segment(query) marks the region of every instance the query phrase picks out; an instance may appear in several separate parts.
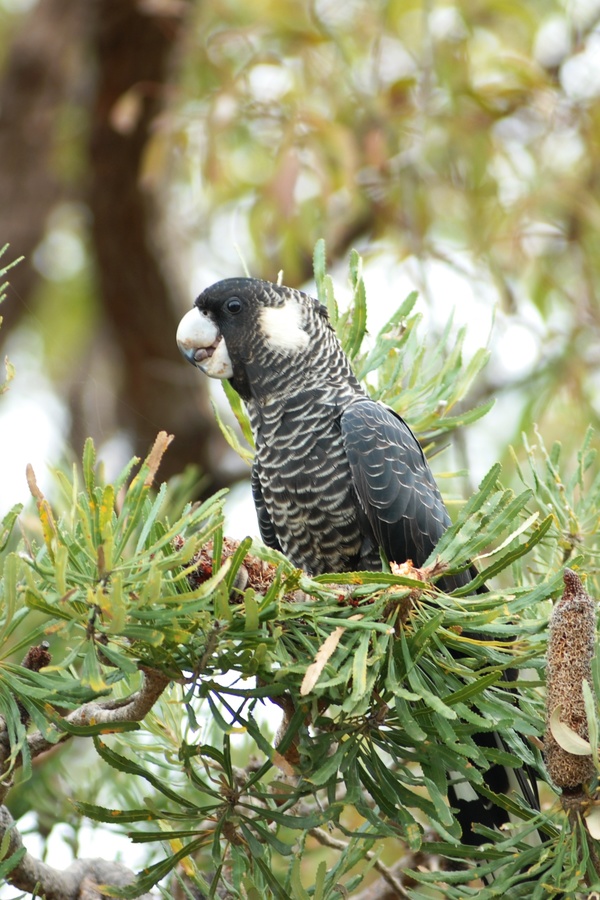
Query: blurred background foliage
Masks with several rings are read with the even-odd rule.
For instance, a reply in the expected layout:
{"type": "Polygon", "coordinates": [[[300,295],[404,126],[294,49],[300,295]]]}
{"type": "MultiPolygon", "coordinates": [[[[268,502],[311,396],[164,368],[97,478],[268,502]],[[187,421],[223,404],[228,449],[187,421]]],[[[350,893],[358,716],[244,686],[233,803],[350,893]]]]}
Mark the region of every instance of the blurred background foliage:
{"type": "Polygon", "coordinates": [[[466,3],[260,0],[250,5],[232,0],[89,0],[0,0],[0,242],[11,242],[10,255],[26,257],[12,275],[1,337],[20,371],[19,393],[4,402],[3,450],[27,433],[24,452],[59,456],[70,442],[78,455],[89,433],[119,469],[132,451],[143,455],[161,427],[177,436],[167,463],[170,473],[197,462],[214,490],[245,475],[245,470],[224,446],[209,407],[206,382],[179,362],[173,336],[179,315],[209,281],[249,270],[253,275],[311,288],[313,246],[324,237],[332,269],[355,245],[364,257],[371,318],[386,316],[413,287],[420,291],[433,341],[455,306],[458,321],[471,323],[479,345],[486,342],[493,314],[492,363],[474,386],[471,404],[498,397],[496,413],[457,442],[476,480],[534,420],[549,442],[560,437],[569,449],[599,416],[598,187],[600,65],[598,52],[600,5],[592,0],[511,2],[507,0],[470,0],[466,3]]]}

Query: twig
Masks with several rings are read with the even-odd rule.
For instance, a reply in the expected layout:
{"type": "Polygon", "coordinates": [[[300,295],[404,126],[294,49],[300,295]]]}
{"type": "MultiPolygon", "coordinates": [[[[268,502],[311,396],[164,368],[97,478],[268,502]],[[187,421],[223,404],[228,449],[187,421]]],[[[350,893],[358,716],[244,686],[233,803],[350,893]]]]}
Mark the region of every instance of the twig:
{"type": "MultiPolygon", "coordinates": [[[[123,722],[134,722],[142,720],[169,684],[170,679],[162,673],[142,667],[143,679],[141,688],[130,696],[119,700],[91,701],[72,711],[63,718],[65,722],[78,726],[95,724],[108,726],[123,722]]],[[[32,759],[56,746],[37,731],[27,737],[28,748],[32,759]]],[[[10,753],[7,731],[0,733],[0,771],[10,753]]],[[[67,740],[71,735],[67,733],[59,737],[60,741],[67,740]]],[[[9,787],[5,786],[4,795],[9,787]]],[[[0,800],[2,795],[0,790],[0,800]]]]}
{"type": "MultiPolygon", "coordinates": [[[[170,679],[160,672],[150,669],[142,668],[143,680],[140,690],[121,700],[92,701],[73,711],[64,717],[66,722],[77,726],[94,724],[109,725],[124,722],[132,722],[141,721],[151,709],[169,683],[170,679]]],[[[36,732],[27,739],[32,758],[49,749],[54,745],[46,740],[40,733],[36,732]]]]}
{"type": "MultiPolygon", "coordinates": [[[[380,874],[387,884],[396,892],[397,896],[408,900],[409,895],[403,885],[388,867],[377,858],[373,866],[380,874]]],[[[321,844],[340,851],[345,851],[348,845],[343,841],[333,837],[321,828],[315,827],[308,832],[321,844]]],[[[365,854],[365,858],[369,860],[373,859],[376,855],[373,851],[369,851],[365,854]]]]}

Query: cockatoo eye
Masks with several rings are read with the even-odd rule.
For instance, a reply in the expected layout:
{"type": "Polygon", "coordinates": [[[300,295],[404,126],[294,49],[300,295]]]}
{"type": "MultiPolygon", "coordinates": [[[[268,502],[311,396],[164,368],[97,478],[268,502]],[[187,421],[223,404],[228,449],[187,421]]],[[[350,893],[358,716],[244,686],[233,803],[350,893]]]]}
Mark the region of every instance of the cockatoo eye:
{"type": "Polygon", "coordinates": [[[237,297],[232,297],[228,299],[226,306],[229,312],[235,315],[239,313],[242,308],[242,304],[241,300],[237,297]]]}

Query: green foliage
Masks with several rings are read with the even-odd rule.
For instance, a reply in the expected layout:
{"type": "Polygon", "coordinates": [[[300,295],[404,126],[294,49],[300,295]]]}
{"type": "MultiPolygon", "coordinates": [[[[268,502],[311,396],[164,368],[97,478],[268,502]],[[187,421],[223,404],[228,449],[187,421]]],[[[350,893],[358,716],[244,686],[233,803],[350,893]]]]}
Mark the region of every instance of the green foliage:
{"type": "MultiPolygon", "coordinates": [[[[542,880],[557,859],[550,844],[541,861],[519,831],[488,836],[494,849],[468,850],[460,845],[460,830],[445,799],[447,771],[482,788],[482,772],[493,762],[539,765],[538,755],[527,736],[543,732],[543,705],[534,682],[524,685],[520,705],[500,675],[507,666],[542,666],[538,650],[510,641],[515,621],[522,620],[524,632],[537,625],[535,609],[560,589],[556,575],[503,596],[491,593],[454,598],[428,590],[412,605],[408,595],[420,582],[383,572],[307,578],[274,552],[255,546],[256,554],[277,564],[276,576],[263,594],[251,588],[229,591],[248,545],[193,590],[187,582],[195,552],[222,529],[222,493],[171,522],[162,515],[168,490],[151,491],[148,460],[132,478],[129,466],[115,484],[104,483],[88,441],[81,474],[58,475],[64,499],[60,516],[38,495],[41,537],[25,559],[11,555],[5,565],[5,599],[12,597],[21,618],[37,615],[37,629],[27,635],[30,644],[46,633],[66,649],[47,669],[35,674],[3,660],[3,713],[9,722],[21,722],[14,698],[25,704],[34,724],[51,740],[63,739],[67,724],[51,707],[68,707],[112,690],[118,697],[136,683],[139,663],[169,674],[176,686],[147,718],[147,730],[94,739],[100,761],[143,784],[136,804],[113,810],[87,801],[76,804],[80,814],[128,828],[135,842],[168,844],[171,852],[142,872],[135,887],[118,893],[127,897],[156,883],[184,859],[186,876],[205,892],[221,878],[234,896],[245,897],[252,887],[269,897],[301,896],[299,886],[332,898],[359,883],[349,870],[383,840],[474,862],[467,872],[443,873],[448,897],[464,896],[464,883],[500,868],[503,887],[517,883],[524,853],[542,880]],[[314,883],[297,865],[297,846],[323,825],[335,828],[344,842],[334,865],[316,872],[314,883]],[[276,749],[259,713],[266,699],[286,696],[294,711],[276,749]],[[302,690],[307,671],[332,633],[336,643],[309,693],[302,690]],[[472,739],[475,732],[501,730],[507,750],[482,748],[472,739]],[[240,768],[236,737],[242,735],[257,764],[240,768]],[[424,839],[424,825],[433,826],[439,838],[430,846],[424,839]],[[294,747],[297,755],[293,780],[287,758],[294,747]],[[207,879],[206,864],[216,873],[207,879]]],[[[462,566],[485,519],[485,541],[515,551],[499,554],[498,568],[521,567],[523,546],[510,531],[531,495],[527,492],[512,509],[493,469],[440,551],[453,566],[462,566]]],[[[494,800],[511,808],[527,825],[557,835],[549,813],[536,815],[513,797],[494,800]]],[[[15,752],[23,747],[22,725],[14,736],[15,752]]],[[[528,528],[529,547],[540,534],[528,528]]],[[[94,734],[107,729],[91,726],[83,733],[94,734]]],[[[7,608],[6,621],[14,621],[14,608],[7,608]]],[[[432,872],[418,880],[437,882],[432,872]]]]}
{"type": "Polygon", "coordinates": [[[552,522],[554,557],[549,557],[547,547],[536,568],[549,563],[556,568],[567,563],[572,568],[580,568],[590,580],[590,588],[597,596],[600,592],[600,542],[598,526],[598,511],[600,507],[600,476],[594,430],[589,427],[576,456],[576,464],[570,474],[564,464],[561,443],[555,442],[549,452],[539,431],[535,429],[535,444],[531,445],[525,436],[526,465],[521,466],[515,458],[516,470],[521,481],[532,489],[535,496],[535,504],[542,514],[551,518],[552,522]]]}
{"type": "MultiPolygon", "coordinates": [[[[324,4],[261,0],[253,5],[217,0],[197,7],[177,110],[154,133],[149,176],[173,179],[202,207],[201,236],[221,258],[221,271],[232,273],[238,263],[225,245],[210,238],[212,224],[231,220],[236,233],[249,234],[248,263],[254,275],[270,279],[283,268],[286,283],[299,287],[308,280],[314,243],[324,235],[332,260],[339,261],[353,244],[369,244],[369,261],[386,256],[418,265],[418,277],[435,297],[437,307],[461,303],[432,272],[445,271],[452,286],[461,276],[482,298],[497,305],[500,323],[528,338],[514,400],[514,375],[500,370],[479,378],[478,403],[505,392],[519,413],[496,439],[506,446],[537,421],[549,440],[560,436],[568,453],[577,449],[576,435],[599,420],[594,359],[600,325],[594,287],[600,280],[595,176],[590,161],[598,157],[600,130],[598,91],[593,79],[568,77],[593,51],[596,23],[593,10],[565,5],[558,0],[448,4],[359,0],[343,10],[324,4]],[[565,420],[577,425],[565,431],[565,420]]],[[[319,295],[336,323],[332,295],[325,290],[319,295]]],[[[393,305],[393,291],[370,301],[393,305]]],[[[426,396],[432,383],[421,382],[419,372],[414,379],[426,396]]]]}
{"type": "MultiPolygon", "coordinates": [[[[166,485],[154,496],[151,491],[152,469],[150,456],[130,481],[134,459],[113,484],[105,484],[95,466],[95,450],[89,440],[84,451],[82,477],[74,470],[71,479],[64,472],[56,472],[66,508],[61,517],[57,517],[46,500],[39,496],[37,501],[44,542],[30,558],[26,578],[25,602],[28,608],[58,620],[56,634],[68,631],[71,648],[69,665],[80,659],[82,683],[93,690],[105,690],[108,686],[101,672],[97,651],[98,643],[108,631],[112,639],[101,652],[109,657],[112,666],[111,683],[135,670],[139,662],[151,667],[165,664],[164,641],[175,643],[202,626],[202,616],[197,616],[206,599],[225,577],[226,569],[198,590],[190,590],[186,577],[193,554],[222,525],[222,492],[191,511],[188,503],[183,518],[172,524],[160,514],[165,503],[166,485]],[[127,483],[122,504],[117,499],[127,483]],[[182,546],[175,550],[174,539],[182,540],[182,546]]],[[[169,657],[175,678],[189,662],[185,651],[181,657],[169,657]]]]}
{"type": "MultiPolygon", "coordinates": [[[[573,476],[561,467],[560,450],[529,449],[529,473],[519,472],[526,488],[518,494],[500,484],[500,466],[493,466],[432,555],[433,578],[477,562],[482,575],[452,596],[403,574],[364,572],[307,577],[280,554],[248,539],[222,563],[224,493],[182,510],[168,485],[151,486],[168,439],[163,434],[141,467],[134,459],[113,483],[105,481],[91,441],[86,443],[81,469],[55,473],[61,496],[51,505],[28,473],[40,523],[19,554],[7,544],[17,509],[2,522],[0,705],[13,751],[7,769],[22,765],[29,776],[28,740],[36,729],[51,744],[76,736],[93,738],[98,765],[108,776],[98,780],[98,793],[74,800],[76,813],[127,832],[133,842],[148,847],[148,862],[131,887],[111,890],[114,896],[133,897],[172,875],[210,898],[224,887],[232,898],[318,897],[332,900],[353,894],[369,871],[407,854],[411,898],[519,897],[540,898],[598,886],[591,837],[580,819],[568,819],[548,785],[542,812],[533,811],[519,795],[495,796],[483,781],[489,765],[530,766],[545,780],[536,738],[544,733],[544,628],[553,598],[562,591],[561,568],[567,546],[571,565],[596,565],[595,517],[599,486],[591,435],[587,435],[573,476]],[[74,724],[65,713],[91,700],[123,702],[140,684],[139,668],[166,676],[172,683],[140,725],[132,722],[74,724]],[[447,795],[447,773],[510,812],[516,823],[501,833],[476,825],[485,842],[480,848],[465,846],[447,795]],[[51,643],[52,663],[36,673],[14,662],[14,656],[44,638],[51,643]],[[409,864],[410,853],[453,861],[451,872],[409,864]],[[284,708],[284,723],[276,741],[266,711],[284,708]],[[481,732],[501,733],[504,746],[483,747],[474,737],[481,732]],[[260,571],[263,581],[238,581],[242,566],[260,571]],[[524,674],[514,684],[503,677],[508,667],[524,674]],[[545,836],[543,846],[528,844],[533,831],[545,836]],[[315,841],[326,856],[313,865],[315,841]],[[492,590],[473,592],[484,579],[492,590]],[[492,576],[510,587],[495,590],[492,576]]],[[[365,300],[358,256],[351,257],[352,305],[339,315],[320,244],[314,254],[318,293],[328,304],[355,366],[377,397],[403,404],[402,381],[417,409],[419,426],[439,435],[475,415],[443,415],[460,401],[483,357],[463,368],[461,353],[442,344],[429,360],[417,337],[412,295],[366,349],[365,300]],[[422,378],[431,385],[433,400],[421,388],[422,378]]],[[[241,404],[234,411],[249,438],[241,404]]]]}
{"type": "Polygon", "coordinates": [[[326,298],[342,346],[352,361],[357,375],[373,398],[390,406],[402,415],[408,414],[411,425],[419,433],[434,439],[456,428],[472,423],[486,414],[493,404],[493,398],[475,409],[449,414],[465,397],[487,362],[488,352],[482,349],[476,352],[465,366],[462,353],[466,327],[460,328],[457,334],[452,334],[452,316],[447,322],[434,346],[420,336],[419,331],[422,315],[414,311],[417,298],[416,292],[411,293],[389,319],[371,342],[367,341],[367,306],[361,259],[355,250],[350,254],[349,271],[352,296],[348,310],[340,317],[331,279],[324,271],[325,247],[323,241],[319,241],[315,253],[315,279],[319,299],[326,298]]]}
{"type": "MultiPolygon", "coordinates": [[[[477,379],[488,360],[488,352],[481,348],[465,365],[462,352],[467,327],[460,328],[457,333],[452,333],[452,316],[433,347],[418,331],[423,315],[414,311],[417,298],[416,291],[409,295],[371,341],[367,329],[367,297],[362,272],[362,259],[354,249],[350,254],[349,275],[352,293],[347,310],[340,315],[333,279],[326,272],[325,242],[320,239],[316,245],[313,259],[317,298],[326,306],[343,348],[351,360],[356,373],[373,399],[383,402],[407,418],[411,426],[428,445],[437,442],[442,436],[482,418],[494,404],[493,398],[472,409],[463,408],[462,403],[473,383],[477,379]]],[[[238,396],[228,384],[224,383],[226,396],[248,447],[244,446],[232,428],[224,422],[213,404],[219,425],[228,443],[247,463],[253,459],[253,441],[248,417],[238,396]]]]}

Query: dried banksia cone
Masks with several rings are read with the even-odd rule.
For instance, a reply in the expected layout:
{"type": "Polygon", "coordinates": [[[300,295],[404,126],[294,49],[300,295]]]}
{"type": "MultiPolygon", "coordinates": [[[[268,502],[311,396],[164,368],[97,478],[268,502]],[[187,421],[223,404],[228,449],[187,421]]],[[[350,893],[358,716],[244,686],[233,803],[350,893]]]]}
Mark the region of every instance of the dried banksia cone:
{"type": "MultiPolygon", "coordinates": [[[[42,668],[50,664],[51,660],[51,655],[49,651],[49,643],[44,640],[41,644],[30,647],[21,664],[24,667],[32,671],[37,672],[42,668]]],[[[17,697],[16,704],[19,710],[21,722],[26,726],[29,724],[30,718],[29,712],[20,700],[17,697]]]]}
{"type": "Polygon", "coordinates": [[[595,772],[591,756],[568,752],[556,739],[551,729],[551,718],[565,724],[584,740],[589,738],[582,683],[584,679],[593,686],[591,663],[594,651],[596,610],[594,602],[584,589],[579,577],[570,569],[566,569],[563,576],[565,587],[562,597],[555,606],[550,619],[547,664],[546,730],[544,740],[544,756],[547,769],[553,783],[560,788],[572,789],[589,781],[595,772]]]}

